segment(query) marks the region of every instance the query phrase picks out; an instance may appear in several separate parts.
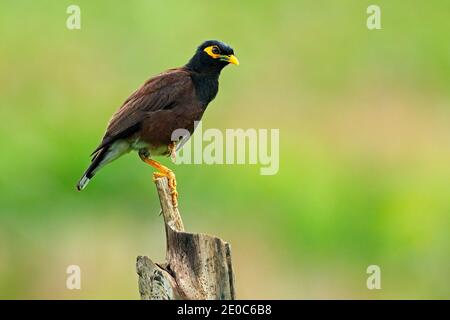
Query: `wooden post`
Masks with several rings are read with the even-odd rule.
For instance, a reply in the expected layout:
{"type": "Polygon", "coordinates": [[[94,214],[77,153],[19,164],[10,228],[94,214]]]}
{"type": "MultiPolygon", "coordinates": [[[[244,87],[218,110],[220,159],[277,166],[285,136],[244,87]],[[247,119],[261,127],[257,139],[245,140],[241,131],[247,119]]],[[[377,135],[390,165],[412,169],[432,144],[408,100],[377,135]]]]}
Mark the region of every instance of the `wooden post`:
{"type": "Polygon", "coordinates": [[[234,275],[232,266],[230,245],[219,238],[203,234],[194,234],[185,232],[182,220],[178,208],[173,208],[167,178],[158,178],[155,182],[160,202],[165,225],[166,239],[166,262],[158,265],[145,256],[138,256],[136,266],[139,277],[139,289],[142,300],[177,300],[181,299],[194,300],[219,299],[235,299],[234,275]]]}

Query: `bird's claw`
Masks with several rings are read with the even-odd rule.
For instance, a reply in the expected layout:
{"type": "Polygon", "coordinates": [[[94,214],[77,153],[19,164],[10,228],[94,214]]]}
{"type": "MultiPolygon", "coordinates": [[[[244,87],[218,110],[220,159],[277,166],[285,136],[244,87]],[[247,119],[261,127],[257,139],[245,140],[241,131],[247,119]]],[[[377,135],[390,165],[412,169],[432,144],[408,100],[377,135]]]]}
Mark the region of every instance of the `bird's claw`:
{"type": "Polygon", "coordinates": [[[171,193],[173,207],[176,208],[178,207],[178,193],[176,188],[177,186],[175,175],[170,169],[169,171],[163,173],[161,172],[154,172],[153,175],[153,179],[154,181],[159,178],[163,177],[167,177],[168,181],[168,185],[171,193]]]}

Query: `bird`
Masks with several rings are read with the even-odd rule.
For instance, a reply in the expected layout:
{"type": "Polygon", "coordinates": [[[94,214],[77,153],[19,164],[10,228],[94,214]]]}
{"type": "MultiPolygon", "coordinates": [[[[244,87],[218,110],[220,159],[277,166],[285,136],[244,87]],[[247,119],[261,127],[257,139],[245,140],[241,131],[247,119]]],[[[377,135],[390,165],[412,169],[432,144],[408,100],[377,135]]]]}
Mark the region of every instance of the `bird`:
{"type": "Polygon", "coordinates": [[[198,46],[193,56],[184,66],[167,70],[151,78],[129,96],[111,118],[107,126],[106,131],[100,143],[91,154],[91,162],[77,184],[77,191],[83,190],[98,171],[108,164],[131,151],[136,151],[142,161],[156,169],[152,176],[154,180],[161,177],[167,177],[173,207],[178,207],[178,197],[176,177],[172,170],[152,158],[156,156],[169,156],[174,160],[178,141],[172,141],[172,134],[174,130],[181,129],[187,130],[192,135],[195,129],[194,123],[200,121],[209,103],[216,97],[219,87],[219,76],[224,67],[230,64],[240,65],[232,47],[223,42],[215,40],[208,40],[198,46]]]}

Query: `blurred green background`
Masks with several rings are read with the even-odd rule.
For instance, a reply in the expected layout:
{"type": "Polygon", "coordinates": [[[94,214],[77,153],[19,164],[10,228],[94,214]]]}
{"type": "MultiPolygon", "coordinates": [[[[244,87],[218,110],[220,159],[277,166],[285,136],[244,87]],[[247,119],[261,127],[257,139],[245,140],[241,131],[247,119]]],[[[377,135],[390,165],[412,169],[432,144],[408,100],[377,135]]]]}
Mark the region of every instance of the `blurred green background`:
{"type": "Polygon", "coordinates": [[[88,156],[102,137],[108,119],[130,93],[151,76],[171,67],[183,65],[204,39],[220,39],[232,45],[242,65],[223,70],[219,94],[205,113],[203,128],[280,128],[280,170],[276,176],[261,176],[256,165],[176,165],[180,195],[180,206],[187,231],[212,233],[232,243],[238,298],[312,299],[317,298],[450,298],[450,187],[450,17],[448,1],[290,1],[58,1],[0,1],[0,6],[0,147],[0,298],[56,298],[60,299],[139,298],[135,268],[136,255],[147,255],[158,262],[164,260],[165,240],[156,192],[151,181],[151,170],[131,153],[100,172],[84,192],[76,193],[74,185],[90,161],[88,156]],[[366,7],[372,3],[381,6],[382,31],[366,29],[366,7]],[[66,290],[66,268],[73,263],[82,267],[81,290],[66,290]],[[366,289],[366,268],[373,263],[382,267],[381,290],[366,289]],[[66,8],[72,3],[81,7],[81,30],[66,29],[66,8]]]}

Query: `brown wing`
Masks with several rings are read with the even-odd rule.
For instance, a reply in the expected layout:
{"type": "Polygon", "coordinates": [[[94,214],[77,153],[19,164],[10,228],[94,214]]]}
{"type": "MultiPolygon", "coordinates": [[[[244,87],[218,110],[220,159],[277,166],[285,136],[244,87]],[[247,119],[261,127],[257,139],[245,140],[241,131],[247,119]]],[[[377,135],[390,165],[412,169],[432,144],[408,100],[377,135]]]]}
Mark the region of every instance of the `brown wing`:
{"type": "Polygon", "coordinates": [[[94,154],[106,146],[119,139],[125,138],[138,131],[141,126],[141,122],[147,113],[155,111],[174,108],[191,87],[192,81],[188,72],[182,68],[169,70],[149,80],[140,88],[133,93],[123,104],[120,109],[115,112],[110,121],[102,141],[92,154],[94,154]]]}

